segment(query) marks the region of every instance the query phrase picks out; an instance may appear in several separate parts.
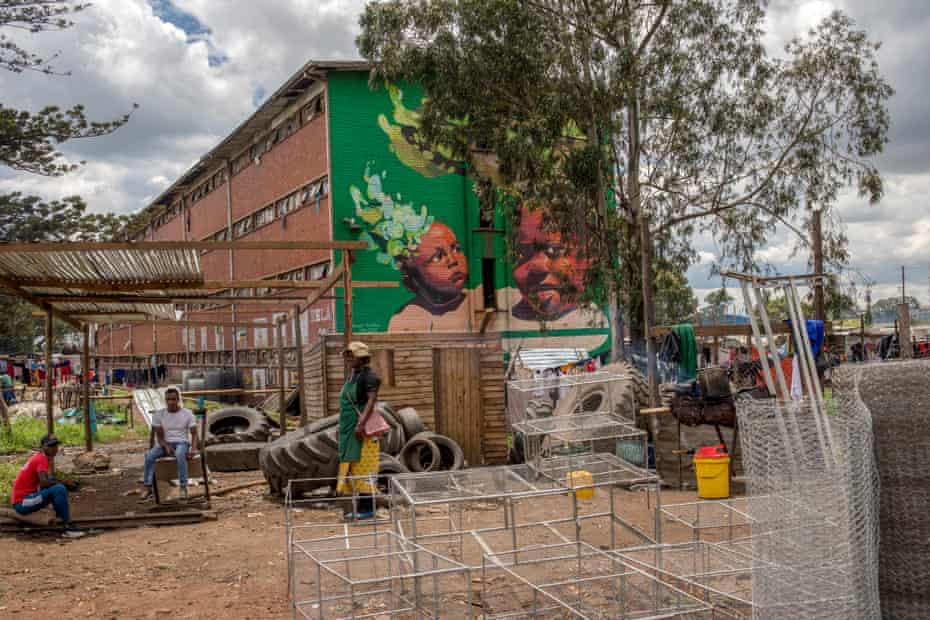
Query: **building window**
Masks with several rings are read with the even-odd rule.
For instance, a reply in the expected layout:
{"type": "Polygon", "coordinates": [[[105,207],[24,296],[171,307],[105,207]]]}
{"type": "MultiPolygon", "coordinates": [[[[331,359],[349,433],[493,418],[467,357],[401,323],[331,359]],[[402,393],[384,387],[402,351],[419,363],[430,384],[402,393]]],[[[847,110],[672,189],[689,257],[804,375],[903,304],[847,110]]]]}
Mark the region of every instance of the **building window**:
{"type": "Polygon", "coordinates": [[[253,214],[254,221],[251,229],[256,229],[269,223],[275,219],[275,207],[269,206],[253,214]]]}
{"type": "Polygon", "coordinates": [[[308,104],[303,107],[300,113],[300,120],[301,124],[305,124],[309,122],[318,115],[322,113],[323,107],[322,98],[319,94],[311,100],[308,104]]]}
{"type": "Polygon", "coordinates": [[[237,239],[248,234],[252,231],[277,219],[283,219],[290,213],[294,211],[308,200],[316,200],[318,209],[320,199],[328,193],[328,178],[322,178],[306,186],[300,190],[292,193],[257,211],[241,219],[233,224],[233,238],[237,239]]]}
{"type": "Polygon", "coordinates": [[[308,266],[308,280],[321,280],[326,278],[329,271],[329,262],[308,266]]]}

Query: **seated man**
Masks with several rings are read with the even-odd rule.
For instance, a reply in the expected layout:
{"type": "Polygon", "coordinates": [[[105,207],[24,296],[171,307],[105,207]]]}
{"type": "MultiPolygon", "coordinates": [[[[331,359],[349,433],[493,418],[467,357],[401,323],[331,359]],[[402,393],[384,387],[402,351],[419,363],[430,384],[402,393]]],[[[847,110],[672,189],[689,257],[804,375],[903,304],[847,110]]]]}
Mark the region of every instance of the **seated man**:
{"type": "Polygon", "coordinates": [[[50,433],[41,439],[40,451],[33,455],[19,472],[14,482],[12,496],[12,509],[19,514],[26,515],[36,512],[51,503],[58,517],[64,524],[64,537],[79,538],[85,534],[74,527],[70,519],[68,500],[68,491],[76,490],[77,486],[73,481],[59,481],[50,475],[50,465],[58,451],[59,440],[50,433]]]}
{"type": "Polygon", "coordinates": [[[159,411],[153,416],[152,425],[155,432],[157,445],[147,452],[145,457],[143,478],[145,487],[141,500],[148,500],[153,494],[154,471],[156,459],[173,456],[177,459],[180,488],[179,496],[183,500],[187,500],[187,460],[196,454],[197,438],[196,421],[191,410],[181,407],[180,392],[174,388],[168,388],[165,393],[166,408],[159,411]]]}

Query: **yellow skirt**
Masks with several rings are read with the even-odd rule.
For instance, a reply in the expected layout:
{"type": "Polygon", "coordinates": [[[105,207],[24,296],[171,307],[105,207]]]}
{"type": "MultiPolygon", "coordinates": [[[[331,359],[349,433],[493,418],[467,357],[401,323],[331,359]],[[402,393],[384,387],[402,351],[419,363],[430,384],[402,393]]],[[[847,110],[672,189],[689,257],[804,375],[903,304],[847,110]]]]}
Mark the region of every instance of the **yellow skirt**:
{"type": "Polygon", "coordinates": [[[379,443],[377,439],[365,438],[362,443],[361,456],[359,460],[354,462],[343,462],[339,464],[336,492],[343,495],[350,495],[354,492],[361,493],[372,493],[376,491],[375,486],[366,480],[351,478],[376,477],[379,469],[379,443]]]}

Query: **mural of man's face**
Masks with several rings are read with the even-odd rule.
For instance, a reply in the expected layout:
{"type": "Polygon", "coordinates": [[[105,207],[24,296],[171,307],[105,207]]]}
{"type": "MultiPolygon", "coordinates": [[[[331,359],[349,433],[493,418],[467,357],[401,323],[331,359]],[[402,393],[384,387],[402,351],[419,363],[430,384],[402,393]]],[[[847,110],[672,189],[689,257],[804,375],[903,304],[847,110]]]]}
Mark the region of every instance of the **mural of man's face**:
{"type": "Polygon", "coordinates": [[[448,226],[440,222],[434,222],[421,237],[419,246],[403,263],[403,269],[413,280],[415,285],[424,289],[422,292],[432,301],[441,303],[460,296],[468,278],[468,267],[466,258],[455,234],[448,226]]]}
{"type": "Polygon", "coordinates": [[[520,226],[517,232],[517,262],[513,274],[516,285],[524,298],[513,310],[515,317],[529,319],[556,319],[574,310],[583,287],[584,274],[587,267],[587,261],[579,257],[570,243],[564,242],[561,234],[556,231],[548,231],[543,228],[543,211],[524,208],[521,214],[520,226]]]}

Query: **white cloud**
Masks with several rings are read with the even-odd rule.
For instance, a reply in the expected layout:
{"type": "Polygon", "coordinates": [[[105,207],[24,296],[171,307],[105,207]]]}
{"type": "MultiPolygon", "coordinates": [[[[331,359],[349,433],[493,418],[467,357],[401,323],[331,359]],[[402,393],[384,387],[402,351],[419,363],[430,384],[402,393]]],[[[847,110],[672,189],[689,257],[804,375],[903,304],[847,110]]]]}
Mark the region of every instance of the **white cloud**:
{"type": "Polygon", "coordinates": [[[61,149],[69,161],[90,161],[77,173],[51,179],[0,171],[0,191],[19,190],[53,198],[80,192],[95,211],[132,212],[143,206],[254,111],[256,92],[270,93],[311,57],[353,57],[357,14],[363,2],[278,1],[257,3],[243,0],[236,2],[176,1],[175,6],[196,16],[213,33],[189,38],[182,29],[158,18],[145,0],[99,0],[75,19],[76,27],[62,32],[33,35],[11,33],[29,49],[48,56],[61,51],[56,68],[73,74],[69,77],[52,77],[35,73],[13,74],[0,71],[0,88],[3,104],[33,111],[52,103],[67,107],[82,102],[90,118],[106,120],[118,117],[140,104],[129,123],[111,136],[67,143],[61,149]],[[229,61],[211,67],[210,55],[220,49],[229,61]]]}
{"type": "Polygon", "coordinates": [[[699,250],[697,254],[698,254],[698,264],[705,265],[713,264],[717,257],[711,252],[703,250],[699,250]]]}
{"type": "MultiPolygon", "coordinates": [[[[0,191],[22,191],[52,198],[78,193],[84,196],[95,211],[131,212],[145,205],[254,110],[256,94],[274,92],[281,82],[310,58],[356,58],[357,19],[365,0],[174,0],[174,6],[196,17],[211,33],[188,37],[182,29],[158,18],[146,0],[98,0],[77,19],[75,29],[37,35],[9,33],[30,49],[48,55],[62,51],[56,68],[73,72],[71,78],[0,72],[0,99],[6,105],[34,110],[52,103],[68,106],[83,102],[91,119],[112,119],[140,104],[130,123],[112,136],[68,143],[63,150],[70,160],[90,162],[78,172],[54,180],[0,170],[0,191]],[[218,66],[210,59],[218,54],[228,59],[218,66]]],[[[923,108],[928,82],[926,67],[930,43],[925,36],[930,10],[926,3],[900,1],[888,6],[862,0],[772,0],[766,40],[777,54],[786,39],[804,31],[834,8],[848,11],[871,35],[886,40],[879,61],[899,94],[892,102],[893,140],[881,162],[886,178],[886,197],[879,206],[868,206],[852,192],[842,197],[837,207],[850,235],[851,264],[877,281],[872,298],[897,294],[901,263],[905,264],[909,289],[926,302],[930,259],[930,214],[925,204],[930,191],[930,122],[923,108]]],[[[687,274],[700,299],[720,285],[720,278],[710,278],[710,266],[719,252],[711,239],[699,236],[693,240],[700,260],[687,274]]],[[[781,230],[760,253],[760,258],[770,262],[782,273],[806,270],[806,255],[790,259],[791,239],[781,230]]]]}

